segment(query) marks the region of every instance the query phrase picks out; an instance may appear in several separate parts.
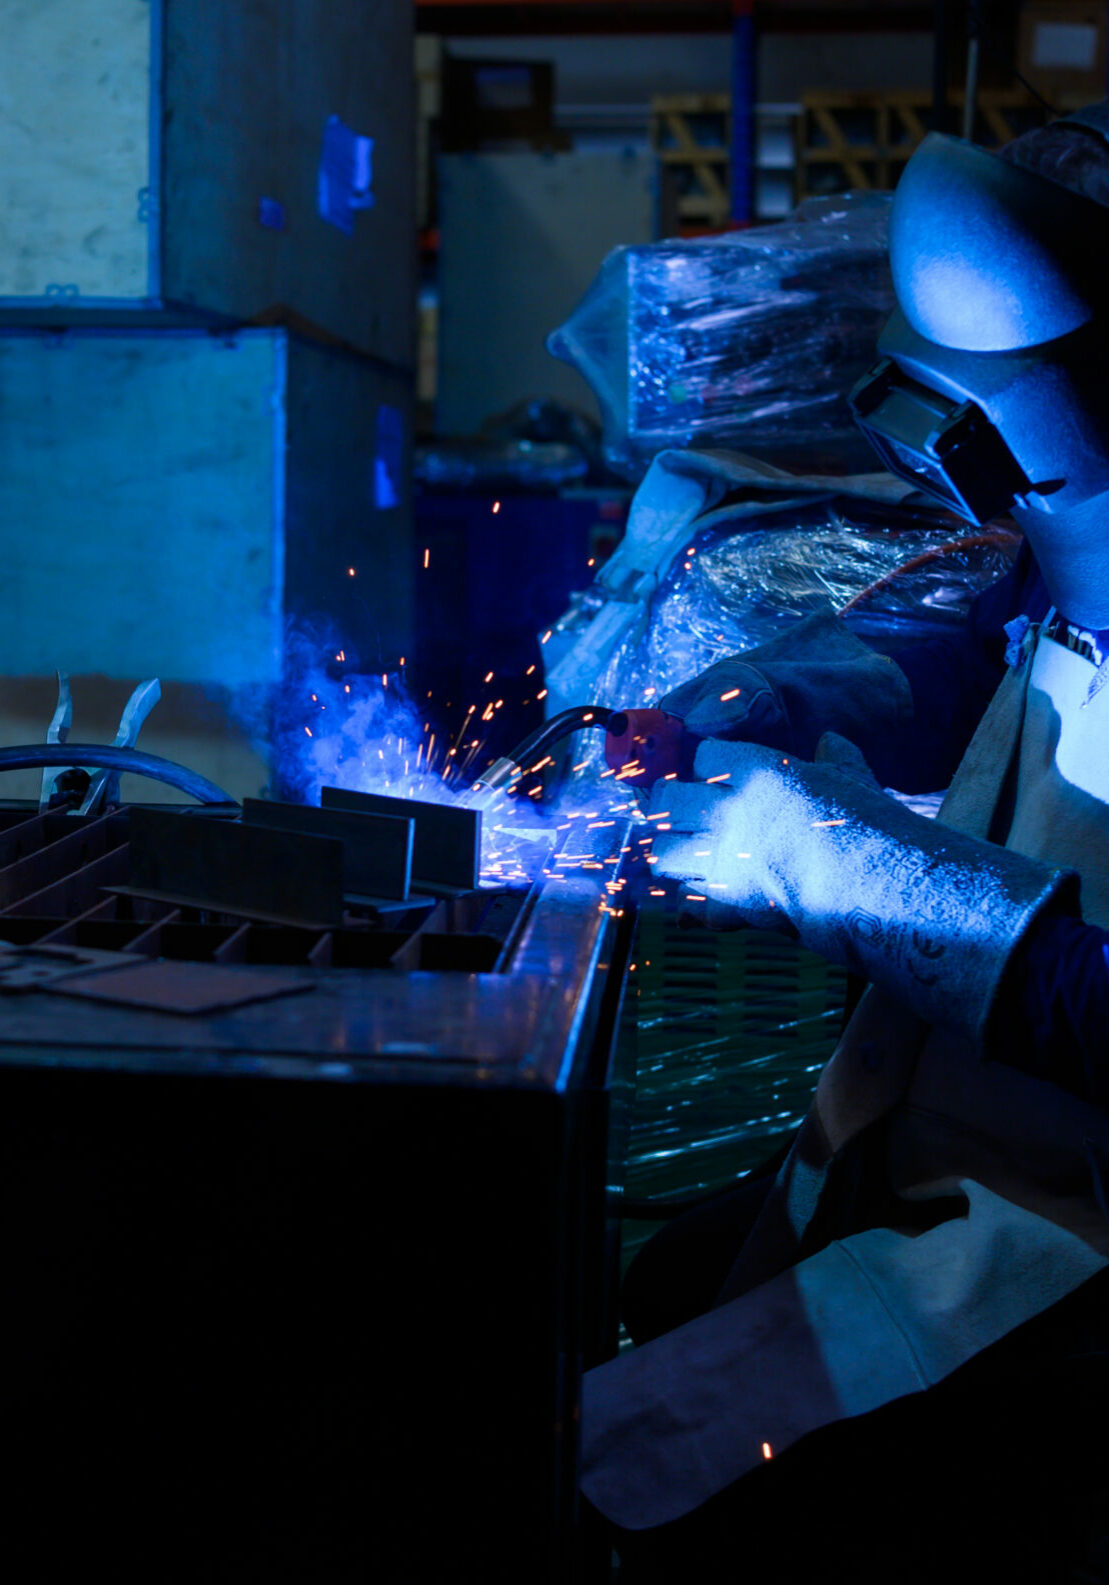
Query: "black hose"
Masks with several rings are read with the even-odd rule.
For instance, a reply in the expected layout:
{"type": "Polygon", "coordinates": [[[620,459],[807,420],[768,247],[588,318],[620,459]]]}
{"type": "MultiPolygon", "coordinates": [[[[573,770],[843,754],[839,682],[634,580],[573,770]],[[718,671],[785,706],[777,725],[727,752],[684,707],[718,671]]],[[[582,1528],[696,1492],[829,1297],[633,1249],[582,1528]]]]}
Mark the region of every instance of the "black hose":
{"type": "Polygon", "coordinates": [[[183,792],[203,804],[236,804],[230,795],[199,774],[169,760],[133,748],[110,745],[58,743],[0,747],[0,771],[72,766],[123,772],[156,780],[183,792]]]}
{"type": "Polygon", "coordinates": [[[597,705],[586,705],[566,709],[550,719],[515,746],[508,757],[523,768],[535,753],[545,750],[554,742],[583,727],[606,727],[613,713],[610,709],[597,705]]]}

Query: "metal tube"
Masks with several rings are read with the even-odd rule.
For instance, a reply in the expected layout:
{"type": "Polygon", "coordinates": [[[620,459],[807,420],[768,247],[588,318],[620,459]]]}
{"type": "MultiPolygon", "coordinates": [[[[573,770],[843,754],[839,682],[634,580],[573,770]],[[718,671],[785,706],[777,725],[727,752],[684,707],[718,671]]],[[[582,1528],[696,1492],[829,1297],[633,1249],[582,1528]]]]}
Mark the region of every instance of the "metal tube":
{"type": "Polygon", "coordinates": [[[197,773],[166,759],[132,748],[122,748],[114,745],[56,743],[0,747],[0,772],[54,766],[104,769],[137,775],[158,781],[175,788],[205,804],[236,804],[236,800],[216,785],[197,773]]]}

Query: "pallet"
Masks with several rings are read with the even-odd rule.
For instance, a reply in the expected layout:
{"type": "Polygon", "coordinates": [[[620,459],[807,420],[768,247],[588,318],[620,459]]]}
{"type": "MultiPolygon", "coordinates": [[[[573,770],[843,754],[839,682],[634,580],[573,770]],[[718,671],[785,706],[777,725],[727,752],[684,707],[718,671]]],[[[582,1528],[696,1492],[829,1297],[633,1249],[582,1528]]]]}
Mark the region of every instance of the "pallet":
{"type": "MultiPolygon", "coordinates": [[[[932,127],[932,97],[927,92],[837,94],[817,92],[804,95],[797,125],[796,198],[848,189],[893,189],[905,163],[932,127]]],[[[984,92],[977,96],[974,138],[982,147],[995,148],[1048,119],[1045,108],[1024,90],[984,92]]],[[[964,94],[951,95],[956,123],[961,123],[964,94]]]]}
{"type": "Polygon", "coordinates": [[[728,226],[731,210],[729,167],[731,139],[731,97],[727,94],[661,96],[652,99],[651,144],[660,166],[660,201],[663,235],[680,228],[712,229],[728,226]]]}

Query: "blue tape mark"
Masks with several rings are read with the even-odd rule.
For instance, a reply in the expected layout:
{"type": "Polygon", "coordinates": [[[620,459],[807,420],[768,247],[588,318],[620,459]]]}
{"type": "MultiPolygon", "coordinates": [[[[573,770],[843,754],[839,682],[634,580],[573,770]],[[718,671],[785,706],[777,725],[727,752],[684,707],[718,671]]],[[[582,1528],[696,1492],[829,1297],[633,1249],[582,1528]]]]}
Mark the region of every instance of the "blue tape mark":
{"type": "Polygon", "coordinates": [[[266,196],[261,196],[258,203],[258,217],[259,223],[263,228],[283,231],[287,229],[287,223],[285,207],[279,200],[266,196]]]}
{"type": "Polygon", "coordinates": [[[383,403],[378,409],[376,428],[376,445],[374,465],[373,490],[374,507],[380,511],[400,505],[403,497],[404,421],[400,409],[383,403]]]}
{"type": "Polygon", "coordinates": [[[1008,640],[1004,656],[1005,665],[1018,670],[1025,660],[1025,650],[1024,641],[1031,625],[1028,615],[1020,614],[1005,624],[1003,629],[1008,640]]]}
{"type": "Polygon", "coordinates": [[[322,150],[318,174],[318,209],[322,218],[340,229],[348,236],[352,236],[355,211],[372,207],[374,200],[372,189],[372,163],[373,139],[356,133],[336,115],[331,115],[325,124],[322,150]]]}

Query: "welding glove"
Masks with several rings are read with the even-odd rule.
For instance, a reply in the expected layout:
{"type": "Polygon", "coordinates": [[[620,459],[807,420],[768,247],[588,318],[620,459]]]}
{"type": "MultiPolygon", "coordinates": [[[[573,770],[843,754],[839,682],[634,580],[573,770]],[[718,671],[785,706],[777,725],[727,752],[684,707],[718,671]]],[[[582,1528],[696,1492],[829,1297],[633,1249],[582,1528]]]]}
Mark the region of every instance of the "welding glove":
{"type": "Polygon", "coordinates": [[[765,644],[714,664],[698,677],[664,695],[658,708],[681,719],[688,731],[698,737],[758,742],[812,759],[819,736],[831,730],[853,741],[866,741],[906,722],[912,715],[912,697],[907,678],[894,661],[867,648],[830,608],[807,618],[765,644]]]}
{"type": "Polygon", "coordinates": [[[791,932],[806,946],[897,995],[920,1017],[981,1038],[1005,967],[1034,917],[1052,901],[1077,911],[1076,877],[918,815],[854,774],[830,764],[812,764],[760,745],[711,741],[700,744],[694,761],[697,783],[659,782],[652,795],[648,821],[655,829],[653,874],[680,879],[684,912],[717,929],[745,924],[791,932]]]}

